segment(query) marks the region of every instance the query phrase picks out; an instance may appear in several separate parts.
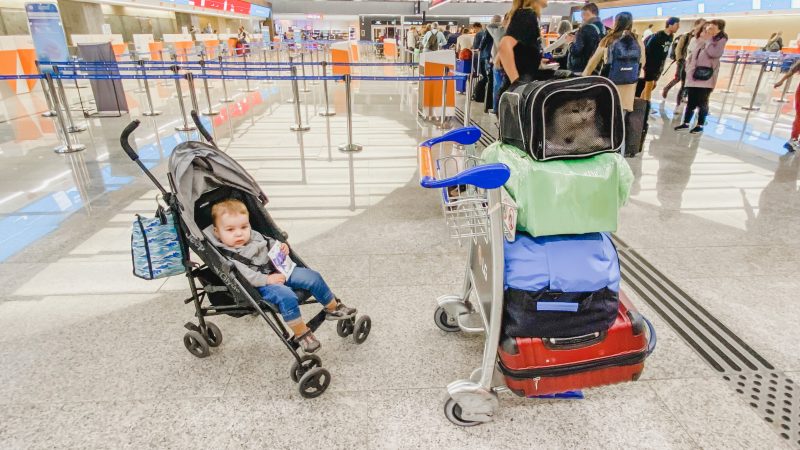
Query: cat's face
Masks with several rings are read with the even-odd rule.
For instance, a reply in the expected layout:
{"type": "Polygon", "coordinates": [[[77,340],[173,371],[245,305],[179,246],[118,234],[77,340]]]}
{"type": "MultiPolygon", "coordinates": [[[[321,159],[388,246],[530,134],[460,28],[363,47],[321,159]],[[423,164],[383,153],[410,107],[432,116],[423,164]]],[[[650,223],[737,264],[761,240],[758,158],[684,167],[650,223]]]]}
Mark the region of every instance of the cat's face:
{"type": "Polygon", "coordinates": [[[559,127],[583,127],[594,123],[596,116],[596,99],[576,99],[568,101],[563,104],[558,106],[553,113],[552,118],[552,123],[559,127]]]}

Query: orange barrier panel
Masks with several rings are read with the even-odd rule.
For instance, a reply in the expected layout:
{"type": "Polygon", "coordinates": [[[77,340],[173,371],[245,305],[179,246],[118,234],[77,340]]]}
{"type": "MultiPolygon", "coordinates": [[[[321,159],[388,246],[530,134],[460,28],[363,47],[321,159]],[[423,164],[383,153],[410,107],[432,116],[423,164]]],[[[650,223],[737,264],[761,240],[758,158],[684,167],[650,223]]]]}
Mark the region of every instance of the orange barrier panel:
{"type": "MultiPolygon", "coordinates": [[[[331,48],[331,61],[335,63],[351,63],[351,52],[343,49],[331,48]]],[[[346,75],[351,74],[351,70],[350,66],[342,65],[332,65],[332,71],[333,75],[346,75]]]]}
{"type": "Polygon", "coordinates": [[[238,43],[238,38],[228,38],[228,47],[230,55],[231,56],[235,56],[235,52],[237,41],[238,43]]]}
{"type": "MultiPolygon", "coordinates": [[[[39,73],[36,64],[36,56],[35,49],[30,48],[28,49],[18,49],[17,51],[21,67],[22,73],[28,75],[35,75],[39,73]]],[[[28,86],[28,90],[32,90],[37,83],[36,79],[26,80],[28,86]]]]}
{"type": "Polygon", "coordinates": [[[384,40],[384,57],[388,59],[395,60],[397,59],[398,49],[396,41],[392,40],[384,40]]]}
{"type": "Polygon", "coordinates": [[[150,52],[150,57],[152,61],[161,61],[162,59],[161,54],[163,50],[163,42],[150,42],[148,45],[150,52]]]}
{"type": "Polygon", "coordinates": [[[194,41],[178,41],[174,43],[177,56],[177,59],[182,62],[188,61],[189,52],[194,46],[194,41]]]}
{"type": "MultiPolygon", "coordinates": [[[[16,50],[0,50],[0,75],[10,75],[14,76],[18,74],[17,69],[18,54],[16,50]]],[[[17,92],[17,80],[6,80],[11,89],[11,95],[15,95],[17,92]]]]}
{"type": "Polygon", "coordinates": [[[351,60],[354,62],[359,62],[360,58],[359,51],[359,46],[357,42],[351,42],[350,45],[351,60]]]}
{"type": "Polygon", "coordinates": [[[125,53],[127,48],[126,44],[122,43],[123,44],[112,44],[112,48],[116,59],[119,60],[124,53],[125,53]]]}
{"type": "MultiPolygon", "coordinates": [[[[423,82],[424,93],[422,106],[425,108],[442,108],[442,95],[443,81],[431,80],[423,82]]],[[[424,76],[444,76],[446,67],[451,74],[455,69],[452,65],[430,62],[426,62],[424,66],[424,76]]],[[[448,107],[455,107],[455,80],[448,80],[446,103],[448,107]]],[[[441,114],[437,111],[434,111],[436,115],[441,114]]]]}
{"type": "Polygon", "coordinates": [[[212,59],[216,58],[220,42],[217,40],[208,40],[204,42],[206,51],[207,59],[212,59]]]}

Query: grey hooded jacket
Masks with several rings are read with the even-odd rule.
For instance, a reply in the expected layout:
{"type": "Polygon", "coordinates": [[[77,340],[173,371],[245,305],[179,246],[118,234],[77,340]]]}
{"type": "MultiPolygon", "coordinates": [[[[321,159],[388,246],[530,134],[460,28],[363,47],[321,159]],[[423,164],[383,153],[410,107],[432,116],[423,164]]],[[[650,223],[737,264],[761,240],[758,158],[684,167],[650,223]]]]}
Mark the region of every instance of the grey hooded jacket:
{"type": "Polygon", "coordinates": [[[492,24],[487,25],[486,30],[491,35],[493,43],[494,44],[491,51],[491,56],[493,60],[499,51],[500,42],[505,35],[506,31],[504,27],[500,24],[496,24],[492,23],[492,24]]]}
{"type": "MultiPolygon", "coordinates": [[[[258,266],[273,265],[268,255],[269,251],[275,244],[276,240],[261,235],[258,231],[251,230],[251,238],[249,242],[240,248],[229,247],[218,240],[214,233],[213,224],[203,229],[203,232],[210,242],[216,247],[239,254],[242,257],[252,261],[253,266],[249,266],[233,259],[232,261],[236,268],[253,287],[261,287],[267,285],[267,274],[262,273],[257,270],[258,266]]],[[[270,273],[275,273],[274,267],[271,267],[270,273]]]]}

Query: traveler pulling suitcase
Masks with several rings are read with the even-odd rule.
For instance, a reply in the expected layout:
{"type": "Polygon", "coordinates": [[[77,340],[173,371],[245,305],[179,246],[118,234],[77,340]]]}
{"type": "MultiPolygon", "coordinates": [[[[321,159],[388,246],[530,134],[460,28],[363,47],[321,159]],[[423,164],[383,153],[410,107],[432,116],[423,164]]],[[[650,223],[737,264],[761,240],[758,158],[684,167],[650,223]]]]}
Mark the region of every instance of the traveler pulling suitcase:
{"type": "Polygon", "coordinates": [[[619,310],[613,325],[606,331],[568,338],[521,338],[503,337],[499,352],[499,367],[505,378],[507,387],[517,395],[528,397],[556,394],[573,390],[638,380],[644,368],[644,361],[655,348],[656,336],[652,326],[632,305],[624,293],[620,292],[619,310]]]}
{"type": "Polygon", "coordinates": [[[626,131],[625,148],[624,156],[629,157],[633,157],[642,152],[644,143],[649,126],[649,122],[650,102],[636,97],[634,100],[634,109],[625,115],[625,127],[626,131]]]}

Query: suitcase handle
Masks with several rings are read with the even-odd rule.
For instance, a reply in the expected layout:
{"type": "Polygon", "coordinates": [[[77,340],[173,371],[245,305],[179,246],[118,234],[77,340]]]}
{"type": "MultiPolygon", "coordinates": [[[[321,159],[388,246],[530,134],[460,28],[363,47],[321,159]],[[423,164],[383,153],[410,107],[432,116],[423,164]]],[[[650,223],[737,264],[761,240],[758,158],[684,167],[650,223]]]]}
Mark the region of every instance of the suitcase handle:
{"type": "Polygon", "coordinates": [[[657,335],[654,327],[650,321],[646,318],[642,316],[642,318],[646,324],[648,328],[649,339],[648,340],[648,346],[646,354],[648,357],[652,354],[656,347],[657,343],[657,335]]]}

